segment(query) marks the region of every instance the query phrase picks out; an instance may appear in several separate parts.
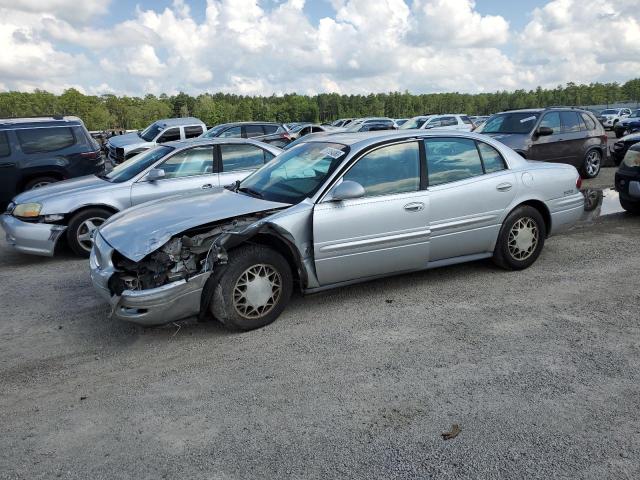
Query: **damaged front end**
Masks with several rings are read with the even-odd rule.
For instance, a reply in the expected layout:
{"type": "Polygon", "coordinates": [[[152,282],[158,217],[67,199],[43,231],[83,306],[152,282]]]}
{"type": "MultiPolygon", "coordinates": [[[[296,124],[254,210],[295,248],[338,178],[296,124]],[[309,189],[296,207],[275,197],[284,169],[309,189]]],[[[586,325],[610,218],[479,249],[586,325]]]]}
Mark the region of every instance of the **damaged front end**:
{"type": "Polygon", "coordinates": [[[173,237],[158,249],[138,261],[133,261],[111,247],[98,234],[91,258],[92,279],[98,291],[108,298],[112,306],[112,317],[148,326],[164,324],[198,314],[200,310],[202,291],[216,264],[225,263],[227,257],[223,239],[227,239],[243,234],[273,212],[269,211],[194,228],[173,237]]]}

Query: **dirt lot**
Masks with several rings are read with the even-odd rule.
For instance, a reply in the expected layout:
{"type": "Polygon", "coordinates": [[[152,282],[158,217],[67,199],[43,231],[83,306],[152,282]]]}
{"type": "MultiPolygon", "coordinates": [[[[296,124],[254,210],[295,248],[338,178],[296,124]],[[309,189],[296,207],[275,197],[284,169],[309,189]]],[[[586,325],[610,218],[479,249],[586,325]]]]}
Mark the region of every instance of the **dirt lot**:
{"type": "Polygon", "coordinates": [[[549,240],[539,261],[526,272],[503,272],[486,261],[393,278],[297,299],[277,322],[263,330],[232,335],[214,323],[190,322],[147,330],[109,320],[107,308],[91,289],[86,262],[66,255],[51,260],[14,253],[0,242],[0,478],[186,478],[221,479],[276,478],[324,479],[335,478],[640,478],[640,248],[640,219],[616,213],[549,240]],[[458,423],[462,432],[447,442],[440,435],[458,423]]]}

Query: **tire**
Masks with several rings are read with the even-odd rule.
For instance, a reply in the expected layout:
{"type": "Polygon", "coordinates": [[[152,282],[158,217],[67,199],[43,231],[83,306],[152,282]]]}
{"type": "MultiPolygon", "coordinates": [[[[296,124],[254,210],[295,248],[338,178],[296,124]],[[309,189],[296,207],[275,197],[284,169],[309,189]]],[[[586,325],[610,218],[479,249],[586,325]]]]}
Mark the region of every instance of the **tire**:
{"type": "Polygon", "coordinates": [[[59,181],[59,179],[54,177],[46,176],[40,176],[42,177],[37,177],[30,180],[25,184],[23,191],[26,191],[34,189],[40,188],[49,184],[54,183],[59,181]]]}
{"type": "Polygon", "coordinates": [[[593,178],[597,177],[600,171],[602,164],[602,158],[603,156],[601,151],[597,149],[592,149],[587,152],[583,161],[583,165],[581,169],[581,174],[583,178],[593,178]]]}
{"type": "Polygon", "coordinates": [[[507,270],[519,270],[527,268],[535,262],[542,251],[547,232],[543,217],[537,209],[527,205],[522,205],[513,210],[507,217],[500,231],[494,252],[493,259],[495,264],[507,270]],[[518,229],[524,235],[522,240],[526,242],[528,239],[526,230],[531,230],[530,244],[518,244],[518,229]]]}
{"type": "Polygon", "coordinates": [[[633,215],[640,215],[640,201],[632,201],[626,200],[621,197],[620,198],[620,203],[623,209],[627,212],[633,215]]]}
{"type": "Polygon", "coordinates": [[[99,208],[90,208],[79,212],[73,216],[69,222],[66,232],[67,241],[72,250],[80,257],[89,257],[93,241],[91,236],[96,228],[106,221],[113,213],[105,209],[99,208]]]}
{"type": "Polygon", "coordinates": [[[213,316],[231,330],[247,331],[265,326],[273,322],[280,315],[287,305],[291,295],[293,282],[291,270],[288,263],[282,255],[273,249],[258,245],[246,245],[238,248],[230,252],[228,262],[214,287],[209,309],[213,316]],[[257,305],[251,303],[246,296],[247,288],[244,284],[255,281],[260,276],[259,284],[255,284],[253,295],[257,305]],[[279,283],[279,289],[276,296],[276,287],[279,283]]]}

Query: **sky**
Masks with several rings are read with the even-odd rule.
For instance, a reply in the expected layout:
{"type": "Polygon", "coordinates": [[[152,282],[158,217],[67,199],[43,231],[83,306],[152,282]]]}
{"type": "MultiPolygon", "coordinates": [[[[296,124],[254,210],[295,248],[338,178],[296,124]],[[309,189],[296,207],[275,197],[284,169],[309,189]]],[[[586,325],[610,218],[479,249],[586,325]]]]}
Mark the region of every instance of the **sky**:
{"type": "Polygon", "coordinates": [[[344,94],[398,91],[421,93],[458,91],[471,93],[549,87],[567,83],[622,82],[640,76],[640,9],[637,0],[210,0],[0,0],[0,91],[42,89],[57,93],[72,87],[88,94],[130,95],[223,92],[250,95],[335,92],[344,94]]]}

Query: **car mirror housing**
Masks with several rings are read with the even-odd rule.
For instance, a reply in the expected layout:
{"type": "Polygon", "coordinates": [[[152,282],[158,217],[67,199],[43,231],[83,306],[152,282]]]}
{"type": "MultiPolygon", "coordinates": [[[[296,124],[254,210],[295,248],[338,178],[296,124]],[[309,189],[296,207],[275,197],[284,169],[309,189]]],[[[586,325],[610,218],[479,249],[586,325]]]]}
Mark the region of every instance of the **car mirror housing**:
{"type": "Polygon", "coordinates": [[[551,127],[541,126],[536,131],[536,135],[539,136],[546,136],[553,135],[553,129],[549,128],[551,127]]]}
{"type": "Polygon", "coordinates": [[[146,177],[147,181],[152,182],[165,178],[166,175],[164,169],[158,168],[154,168],[149,171],[149,172],[146,177]]]}
{"type": "Polygon", "coordinates": [[[330,196],[330,201],[341,201],[350,199],[354,199],[364,197],[366,192],[363,186],[357,182],[348,180],[346,180],[341,183],[332,189],[330,196]]]}

